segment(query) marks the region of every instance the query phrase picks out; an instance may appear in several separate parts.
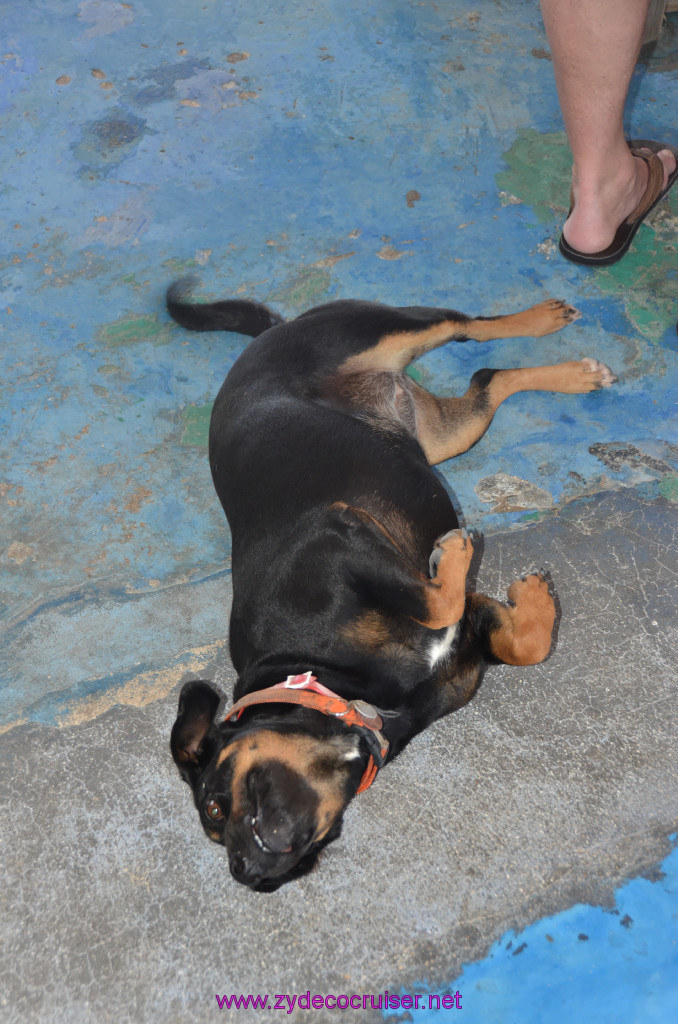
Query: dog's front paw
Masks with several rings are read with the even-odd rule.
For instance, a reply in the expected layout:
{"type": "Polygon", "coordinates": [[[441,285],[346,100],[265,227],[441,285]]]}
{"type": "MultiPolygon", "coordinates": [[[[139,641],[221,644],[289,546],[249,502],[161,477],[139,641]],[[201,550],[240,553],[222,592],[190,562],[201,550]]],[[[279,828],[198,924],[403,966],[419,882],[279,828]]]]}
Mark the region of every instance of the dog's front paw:
{"type": "Polygon", "coordinates": [[[465,574],[468,569],[474,551],[472,538],[464,528],[450,531],[437,539],[429,560],[429,575],[432,579],[437,576],[441,560],[445,555],[446,568],[456,561],[461,569],[465,574]]]}
{"type": "Polygon", "coordinates": [[[515,606],[526,602],[552,600],[550,592],[551,585],[550,579],[545,572],[541,571],[527,575],[511,584],[507,592],[509,602],[515,606]]]}
{"type": "Polygon", "coordinates": [[[515,664],[535,664],[544,660],[550,651],[556,616],[556,606],[553,594],[551,577],[542,571],[537,573],[530,574],[511,584],[508,590],[509,614],[512,625],[514,652],[518,659],[515,664]]]}

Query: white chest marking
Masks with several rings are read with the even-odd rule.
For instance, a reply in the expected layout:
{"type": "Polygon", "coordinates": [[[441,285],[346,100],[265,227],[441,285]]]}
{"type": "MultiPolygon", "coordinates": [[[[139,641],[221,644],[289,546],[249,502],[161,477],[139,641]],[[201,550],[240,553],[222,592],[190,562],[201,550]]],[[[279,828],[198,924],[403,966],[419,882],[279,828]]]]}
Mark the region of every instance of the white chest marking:
{"type": "Polygon", "coordinates": [[[448,656],[457,638],[459,630],[459,623],[456,624],[447,628],[444,635],[440,638],[436,639],[430,646],[428,654],[429,665],[432,670],[437,663],[448,656]]]}

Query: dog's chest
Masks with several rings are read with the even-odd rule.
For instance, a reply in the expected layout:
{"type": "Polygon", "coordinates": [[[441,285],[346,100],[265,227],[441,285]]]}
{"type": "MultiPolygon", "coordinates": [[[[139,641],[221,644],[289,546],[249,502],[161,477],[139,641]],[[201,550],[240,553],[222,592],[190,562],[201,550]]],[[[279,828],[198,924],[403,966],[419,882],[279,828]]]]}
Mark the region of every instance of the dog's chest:
{"type": "Polygon", "coordinates": [[[429,666],[432,670],[449,657],[456,647],[459,631],[459,623],[446,628],[445,632],[440,636],[436,637],[430,644],[427,651],[429,666]]]}

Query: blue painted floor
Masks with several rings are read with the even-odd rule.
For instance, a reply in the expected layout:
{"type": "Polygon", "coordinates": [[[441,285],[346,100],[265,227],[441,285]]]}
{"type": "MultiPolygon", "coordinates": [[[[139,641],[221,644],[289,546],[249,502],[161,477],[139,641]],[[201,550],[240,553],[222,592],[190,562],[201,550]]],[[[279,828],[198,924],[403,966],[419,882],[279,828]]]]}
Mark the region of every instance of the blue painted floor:
{"type": "MultiPolygon", "coordinates": [[[[602,905],[623,882],[663,860],[678,818],[675,778],[675,514],[678,497],[676,390],[678,354],[678,190],[651,215],[623,264],[593,273],[561,261],[556,244],[568,201],[569,159],[537,0],[469,7],[463,0],[288,3],[275,9],[259,0],[34,1],[23,5],[0,0],[3,25],[0,83],[3,173],[0,188],[0,749],[6,804],[3,938],[12,969],[0,1005],[11,1020],[154,1020],[161,988],[168,1020],[204,1019],[201,988],[234,986],[303,986],[320,955],[317,984],[405,989],[426,977],[445,981],[493,947],[481,1003],[489,1021],[505,984],[504,965],[530,964],[532,951],[503,960],[508,929],[523,928],[581,901],[602,905]],[[500,594],[513,577],[549,557],[564,609],[557,658],[519,679],[499,669],[467,714],[425,740],[354,814],[336,858],[302,886],[306,911],[298,918],[293,892],[257,911],[229,888],[219,895],[218,918],[240,923],[228,972],[192,870],[211,888],[214,851],[204,849],[165,749],[179,687],[184,678],[208,675],[228,691],[232,684],[226,644],[230,590],[229,539],[206,465],[206,433],[212,399],[244,342],[235,335],[189,336],[169,321],[162,302],[166,284],[187,272],[199,276],[202,297],[250,296],[291,317],[328,298],[361,297],[396,304],[444,305],[482,316],[515,311],[554,295],[577,305],[582,319],[550,338],[448,346],[415,364],[412,374],[437,394],[458,394],[479,367],[537,365],[595,355],[619,374],[615,388],[586,396],[521,395],[502,406],[489,433],[471,452],[441,468],[470,526],[487,534],[487,578],[500,594]],[[415,884],[404,833],[391,825],[394,806],[420,822],[426,859],[415,884]],[[455,826],[417,789],[420,760],[433,772],[455,826]],[[363,888],[376,908],[363,945],[348,938],[363,888]],[[149,967],[140,970],[119,907],[128,906],[149,967]],[[146,804],[135,800],[127,772],[142,770],[146,804]],[[280,949],[298,951],[303,968],[272,964],[280,949]],[[61,967],[49,984],[39,979],[51,971],[55,941],[61,967]],[[452,848],[458,874],[438,874],[452,848]],[[108,809],[92,832],[89,809],[108,809]],[[345,944],[343,972],[330,954],[345,944]],[[26,864],[41,872],[37,896],[26,864]],[[85,900],[75,865],[92,886],[85,900]],[[112,940],[98,929],[115,921],[112,940]],[[380,858],[364,855],[378,839],[380,858]]],[[[628,135],[678,141],[678,16],[672,14],[655,56],[638,64],[627,113],[628,135]]],[[[651,988],[646,1020],[674,1021],[673,994],[651,988]]],[[[576,974],[579,1007],[606,976],[596,953],[589,976],[576,974]]],[[[653,926],[659,945],[675,957],[671,914],[653,926]]],[[[538,970],[560,970],[556,941],[538,970]]]]}
{"type": "Polygon", "coordinates": [[[617,890],[613,909],[577,905],[555,916],[542,919],[518,934],[511,932],[494,944],[486,959],[469,966],[448,986],[447,992],[454,997],[454,1009],[444,1010],[440,991],[430,1001],[430,994],[423,989],[419,1012],[413,1011],[413,1020],[421,1024],[448,1019],[473,1024],[556,1024],[574,1018],[584,1024],[605,1021],[626,1024],[653,1022],[660,1024],[674,1020],[678,1015],[678,848],[664,861],[655,879],[637,878],[617,890]]]}
{"type": "MultiPolygon", "coordinates": [[[[552,247],[567,199],[567,151],[535,4],[495,10],[487,26],[461,3],[444,12],[410,2],[350,12],[331,1],[309,9],[298,3],[264,15],[251,3],[193,5],[181,0],[135,6],[89,0],[79,4],[7,6],[2,99],[7,158],[3,180],[2,311],[8,343],[1,349],[5,587],[0,594],[11,683],[1,721],[58,721],[82,696],[128,682],[134,666],[152,667],[169,646],[138,634],[126,595],[155,596],[161,588],[211,576],[225,565],[221,511],[210,502],[204,451],[209,407],[223,376],[243,346],[240,337],[188,337],[167,320],[161,299],[167,282],[186,271],[200,274],[206,296],[247,295],[265,300],[290,317],[329,297],[356,296],[400,304],[452,305],[471,313],[513,311],[553,294],[579,306],[583,319],[550,339],[450,347],[427,356],[413,371],[424,384],[454,394],[481,365],[518,366],[593,355],[612,366],[621,381],[611,392],[582,396],[517,396],[499,410],[492,432],[459,463],[444,468],[470,524],[488,530],[533,521],[575,497],[628,483],[676,497],[674,452],[676,335],[675,195],[642,230],[632,256],[616,268],[595,274],[563,264],[552,247]],[[88,635],[103,601],[114,610],[126,646],[86,644],[75,665],[78,690],[59,658],[73,650],[66,623],[81,617],[88,635]],[[30,651],[30,695],[22,687],[27,637],[34,628],[53,642],[30,651]],[[519,61],[511,91],[502,83],[519,61]]],[[[630,133],[660,136],[674,123],[675,75],[640,71],[635,85],[630,133]]],[[[214,635],[206,621],[200,639],[214,635]]]]}

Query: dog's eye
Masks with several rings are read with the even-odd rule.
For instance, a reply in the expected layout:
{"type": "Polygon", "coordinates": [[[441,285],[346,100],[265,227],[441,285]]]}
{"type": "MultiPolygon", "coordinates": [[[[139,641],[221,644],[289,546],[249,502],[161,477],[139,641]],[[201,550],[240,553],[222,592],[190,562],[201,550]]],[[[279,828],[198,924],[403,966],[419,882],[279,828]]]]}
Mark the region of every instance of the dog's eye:
{"type": "Polygon", "coordinates": [[[213,800],[209,800],[205,806],[205,810],[208,817],[212,820],[217,821],[223,819],[223,812],[221,807],[217,801],[213,800]]]}

